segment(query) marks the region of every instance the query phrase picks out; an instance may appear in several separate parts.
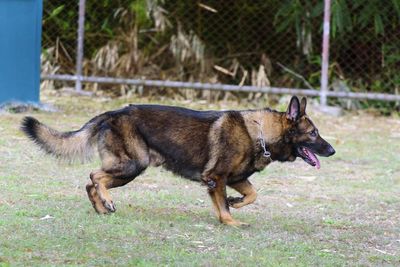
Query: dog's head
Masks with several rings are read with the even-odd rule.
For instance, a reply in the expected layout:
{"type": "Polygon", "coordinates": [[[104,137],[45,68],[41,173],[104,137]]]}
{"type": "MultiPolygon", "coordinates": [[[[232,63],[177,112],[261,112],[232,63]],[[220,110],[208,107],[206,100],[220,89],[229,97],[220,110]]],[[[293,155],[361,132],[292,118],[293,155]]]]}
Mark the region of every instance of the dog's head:
{"type": "Polygon", "coordinates": [[[298,157],[302,158],[305,162],[320,169],[320,163],[316,155],[328,157],[336,153],[333,147],[319,135],[319,132],[315,125],[307,115],[306,112],[306,107],[307,103],[306,98],[302,98],[301,103],[297,97],[293,96],[285,113],[286,119],[287,129],[284,135],[284,142],[286,147],[290,151],[290,155],[287,160],[293,160],[298,157]]]}

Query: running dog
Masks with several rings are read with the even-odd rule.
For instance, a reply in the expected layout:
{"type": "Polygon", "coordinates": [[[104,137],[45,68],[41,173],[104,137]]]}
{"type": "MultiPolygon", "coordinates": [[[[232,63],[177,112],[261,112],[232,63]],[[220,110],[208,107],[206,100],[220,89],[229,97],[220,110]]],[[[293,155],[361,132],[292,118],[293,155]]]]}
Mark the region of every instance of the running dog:
{"type": "Polygon", "coordinates": [[[207,185],[214,208],[221,223],[236,226],[245,224],[232,218],[229,207],[240,208],[256,201],[256,191],[248,179],[253,173],[261,171],[273,161],[292,162],[298,157],[316,168],[321,166],[316,154],[327,158],[335,153],[333,147],[320,136],[317,128],[306,113],[306,99],[292,96],[286,112],[278,112],[267,108],[258,110],[230,111],[197,111],[179,107],[155,105],[131,105],[118,110],[106,112],[93,118],[79,130],[67,132],[59,132],[43,124],[31,117],[24,117],[21,126],[22,131],[44,151],[58,158],[88,160],[97,148],[101,161],[100,169],[92,171],[86,188],[88,196],[95,210],[101,214],[115,212],[116,208],[107,189],[123,186],[132,181],[149,166],[162,166],[178,175],[207,185]],[[227,197],[226,186],[236,189],[243,197],[227,197]]]}

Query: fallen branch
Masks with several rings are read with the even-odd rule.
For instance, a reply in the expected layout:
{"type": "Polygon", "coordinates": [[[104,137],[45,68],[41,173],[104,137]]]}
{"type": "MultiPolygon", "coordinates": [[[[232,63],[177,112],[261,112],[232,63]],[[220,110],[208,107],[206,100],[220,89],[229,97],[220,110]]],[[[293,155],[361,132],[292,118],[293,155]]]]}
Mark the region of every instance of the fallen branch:
{"type": "Polygon", "coordinates": [[[302,80],[306,86],[310,89],[316,90],[315,89],[302,75],[301,75],[288,68],[279,62],[277,62],[278,67],[279,66],[285,71],[302,80]]]}

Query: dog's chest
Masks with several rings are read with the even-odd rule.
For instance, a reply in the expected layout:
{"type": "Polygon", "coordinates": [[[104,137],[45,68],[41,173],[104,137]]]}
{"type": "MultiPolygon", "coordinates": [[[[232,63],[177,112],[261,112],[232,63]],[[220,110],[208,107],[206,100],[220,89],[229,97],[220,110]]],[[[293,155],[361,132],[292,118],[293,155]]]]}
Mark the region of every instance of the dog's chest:
{"type": "Polygon", "coordinates": [[[263,155],[267,152],[267,148],[264,149],[261,145],[261,143],[259,142],[257,142],[255,148],[254,147],[253,159],[251,162],[253,166],[252,167],[256,170],[254,171],[259,171],[263,170],[266,166],[272,162],[272,158],[271,160],[270,156],[267,156],[263,155]]]}
{"type": "Polygon", "coordinates": [[[262,154],[257,156],[254,161],[254,166],[255,171],[259,171],[263,170],[266,166],[270,164],[272,161],[270,157],[265,157],[262,152],[262,154]]]}
{"type": "Polygon", "coordinates": [[[239,182],[246,179],[256,172],[258,172],[262,170],[273,161],[270,159],[272,158],[266,157],[260,152],[261,153],[256,153],[252,159],[248,161],[248,164],[243,168],[231,174],[231,175],[228,179],[228,184],[231,184],[239,182]]]}

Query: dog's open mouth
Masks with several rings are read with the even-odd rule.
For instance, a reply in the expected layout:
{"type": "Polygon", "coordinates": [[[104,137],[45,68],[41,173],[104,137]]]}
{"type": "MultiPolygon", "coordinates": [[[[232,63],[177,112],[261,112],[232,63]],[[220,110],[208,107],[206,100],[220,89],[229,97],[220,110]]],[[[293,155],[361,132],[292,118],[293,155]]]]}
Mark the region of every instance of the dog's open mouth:
{"type": "Polygon", "coordinates": [[[305,147],[300,147],[297,149],[300,157],[306,162],[312,166],[316,167],[318,170],[320,167],[320,163],[316,155],[309,149],[305,147]]]}

